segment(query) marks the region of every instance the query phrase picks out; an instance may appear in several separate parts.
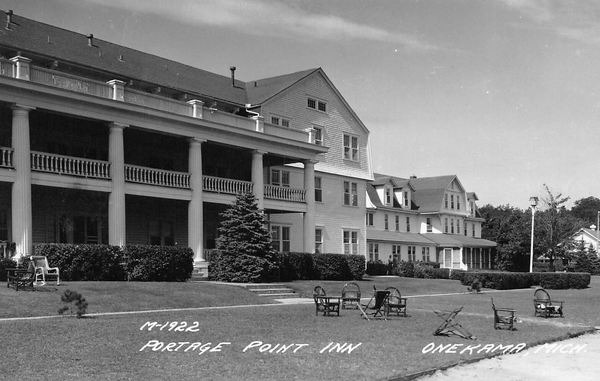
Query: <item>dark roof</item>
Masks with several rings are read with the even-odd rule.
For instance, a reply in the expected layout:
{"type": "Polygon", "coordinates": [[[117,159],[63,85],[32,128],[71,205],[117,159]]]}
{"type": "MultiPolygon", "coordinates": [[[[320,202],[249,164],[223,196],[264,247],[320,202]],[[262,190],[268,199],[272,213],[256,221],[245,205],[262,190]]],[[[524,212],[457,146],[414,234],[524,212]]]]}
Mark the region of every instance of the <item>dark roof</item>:
{"type": "Polygon", "coordinates": [[[447,189],[449,185],[456,177],[456,175],[446,175],[444,176],[427,177],[419,178],[411,178],[410,183],[416,191],[424,189],[447,189]]]}
{"type": "Polygon", "coordinates": [[[316,71],[322,70],[320,68],[316,68],[278,76],[248,82],[246,85],[247,101],[251,104],[261,104],[277,94],[288,88],[299,81],[305,78],[316,71]]]}
{"type": "Polygon", "coordinates": [[[434,242],[439,246],[446,247],[494,247],[498,245],[494,242],[489,240],[478,238],[470,237],[462,235],[441,234],[437,233],[426,233],[421,235],[425,236],[428,239],[434,242]]]}
{"type": "Polygon", "coordinates": [[[367,230],[367,240],[374,241],[385,241],[406,243],[417,244],[421,244],[434,246],[435,244],[433,241],[428,239],[421,234],[415,233],[410,233],[390,231],[372,230],[367,230]]]}
{"type": "Polygon", "coordinates": [[[247,82],[236,80],[234,87],[231,77],[217,74],[161,57],[116,44],[94,37],[90,47],[88,36],[13,14],[10,29],[0,28],[0,47],[4,50],[14,50],[29,58],[38,57],[59,62],[59,66],[71,66],[95,70],[111,79],[132,80],[150,84],[190,94],[227,102],[242,106],[248,104],[260,104],[314,72],[322,69],[311,69],[289,74],[247,82]]]}
{"type": "Polygon", "coordinates": [[[383,185],[388,183],[392,184],[394,188],[403,188],[408,186],[411,187],[409,179],[392,176],[376,173],[374,173],[374,179],[372,183],[375,185],[383,185]]]}
{"type": "Polygon", "coordinates": [[[414,192],[412,196],[412,200],[418,207],[419,212],[423,213],[426,212],[437,212],[441,210],[443,198],[445,193],[445,189],[421,189],[414,192]]]}

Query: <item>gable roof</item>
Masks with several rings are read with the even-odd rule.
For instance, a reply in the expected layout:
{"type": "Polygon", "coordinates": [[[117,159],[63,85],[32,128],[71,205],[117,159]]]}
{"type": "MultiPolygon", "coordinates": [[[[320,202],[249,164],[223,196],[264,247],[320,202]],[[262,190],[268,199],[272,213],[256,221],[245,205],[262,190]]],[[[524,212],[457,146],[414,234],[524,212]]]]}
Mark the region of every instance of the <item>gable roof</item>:
{"type": "Polygon", "coordinates": [[[417,191],[425,189],[442,189],[446,190],[453,180],[456,179],[456,175],[447,175],[443,176],[427,177],[420,178],[414,177],[410,178],[410,182],[413,187],[417,191]]]}
{"type": "Polygon", "coordinates": [[[574,236],[578,235],[581,233],[585,234],[590,237],[590,238],[599,242],[600,242],[600,231],[588,228],[582,228],[574,234],[572,235],[574,236]]]}
{"type": "Polygon", "coordinates": [[[275,96],[316,71],[320,70],[320,68],[315,68],[288,74],[247,82],[245,86],[246,90],[248,103],[253,104],[261,104],[275,96]]]}
{"type": "Polygon", "coordinates": [[[201,95],[241,105],[246,104],[246,95],[244,83],[236,80],[234,87],[230,77],[216,74],[164,58],[99,39],[94,37],[90,47],[88,36],[13,14],[10,29],[2,28],[0,32],[0,47],[19,50],[25,56],[31,55],[59,61],[59,65],[69,65],[94,69],[122,80],[137,80],[184,92],[201,95]]]}
{"type": "Polygon", "coordinates": [[[403,188],[408,187],[412,190],[414,190],[411,184],[409,179],[396,177],[377,173],[373,173],[374,179],[371,183],[376,186],[379,185],[391,184],[395,188],[403,188]]]}

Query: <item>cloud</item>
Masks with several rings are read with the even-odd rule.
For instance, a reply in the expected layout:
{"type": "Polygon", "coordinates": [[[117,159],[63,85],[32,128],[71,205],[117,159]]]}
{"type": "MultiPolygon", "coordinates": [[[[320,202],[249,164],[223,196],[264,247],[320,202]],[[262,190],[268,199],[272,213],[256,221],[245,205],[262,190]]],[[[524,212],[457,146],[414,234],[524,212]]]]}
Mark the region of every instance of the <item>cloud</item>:
{"type": "Polygon", "coordinates": [[[87,1],[121,9],[164,16],[178,22],[185,22],[192,25],[202,24],[227,28],[258,35],[271,36],[287,36],[309,40],[313,39],[329,41],[336,41],[343,40],[347,41],[358,40],[378,42],[384,42],[418,50],[435,50],[437,47],[411,34],[392,31],[348,20],[338,16],[312,13],[299,7],[298,3],[285,4],[280,2],[260,0],[249,1],[229,0],[180,0],[176,1],[152,0],[87,0],[87,1]]]}
{"type": "Polygon", "coordinates": [[[600,2],[593,0],[497,0],[510,9],[519,12],[526,20],[535,22],[536,26],[550,31],[564,38],[589,44],[600,45],[600,2]]]}

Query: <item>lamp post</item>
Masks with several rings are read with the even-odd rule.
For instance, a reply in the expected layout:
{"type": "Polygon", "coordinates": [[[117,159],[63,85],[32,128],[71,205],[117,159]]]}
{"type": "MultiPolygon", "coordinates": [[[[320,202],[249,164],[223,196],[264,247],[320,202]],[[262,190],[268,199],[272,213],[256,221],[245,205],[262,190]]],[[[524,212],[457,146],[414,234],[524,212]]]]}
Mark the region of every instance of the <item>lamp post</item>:
{"type": "Polygon", "coordinates": [[[530,260],[529,273],[533,272],[533,256],[534,234],[534,219],[536,207],[538,203],[538,197],[532,196],[529,200],[531,208],[532,213],[531,232],[531,237],[530,256],[530,260]]]}

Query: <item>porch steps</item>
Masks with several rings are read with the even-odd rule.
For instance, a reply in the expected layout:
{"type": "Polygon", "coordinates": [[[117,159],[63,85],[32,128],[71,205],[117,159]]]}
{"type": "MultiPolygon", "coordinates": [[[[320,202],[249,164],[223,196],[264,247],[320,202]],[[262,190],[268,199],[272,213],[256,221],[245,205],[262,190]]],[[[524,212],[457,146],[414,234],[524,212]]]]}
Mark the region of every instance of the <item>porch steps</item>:
{"type": "Polygon", "coordinates": [[[278,284],[246,284],[241,286],[259,296],[269,297],[274,298],[298,298],[299,296],[294,290],[284,285],[278,284]]]}

